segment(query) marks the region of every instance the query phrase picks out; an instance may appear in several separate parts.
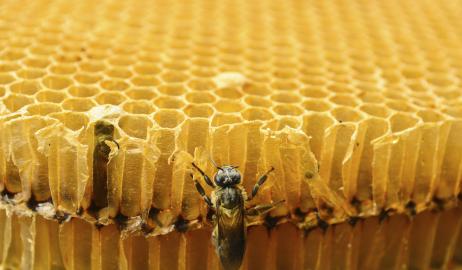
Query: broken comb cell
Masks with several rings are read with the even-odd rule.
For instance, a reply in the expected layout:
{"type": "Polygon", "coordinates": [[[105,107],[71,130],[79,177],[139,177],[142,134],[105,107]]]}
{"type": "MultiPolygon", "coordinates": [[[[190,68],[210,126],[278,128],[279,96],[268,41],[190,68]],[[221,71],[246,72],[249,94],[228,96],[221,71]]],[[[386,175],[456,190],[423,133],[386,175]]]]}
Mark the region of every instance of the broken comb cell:
{"type": "Polygon", "coordinates": [[[275,1],[223,1],[199,0],[172,2],[140,0],[114,1],[48,1],[0,0],[0,269],[218,269],[222,267],[248,269],[402,269],[456,268],[462,265],[461,209],[462,135],[462,41],[460,17],[462,6],[454,1],[275,1]],[[239,230],[239,240],[233,230],[223,230],[231,239],[215,234],[219,256],[210,238],[216,225],[245,224],[246,230],[239,230]],[[224,191],[214,184],[216,180],[224,186],[234,183],[228,163],[241,174],[239,191],[224,191]],[[227,211],[240,198],[248,211],[227,211]],[[226,243],[234,243],[238,250],[229,248],[226,243]],[[257,180],[273,167],[271,174],[257,180]]]}

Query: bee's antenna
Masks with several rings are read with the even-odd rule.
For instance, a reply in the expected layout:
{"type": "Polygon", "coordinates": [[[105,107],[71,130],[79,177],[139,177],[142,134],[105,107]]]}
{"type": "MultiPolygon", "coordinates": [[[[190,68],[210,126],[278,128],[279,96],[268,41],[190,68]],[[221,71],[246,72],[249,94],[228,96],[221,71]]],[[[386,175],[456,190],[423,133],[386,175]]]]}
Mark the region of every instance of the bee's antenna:
{"type": "Polygon", "coordinates": [[[222,167],[219,167],[216,163],[212,158],[210,154],[209,158],[210,156],[210,160],[213,165],[219,170],[222,170],[222,167]]]}

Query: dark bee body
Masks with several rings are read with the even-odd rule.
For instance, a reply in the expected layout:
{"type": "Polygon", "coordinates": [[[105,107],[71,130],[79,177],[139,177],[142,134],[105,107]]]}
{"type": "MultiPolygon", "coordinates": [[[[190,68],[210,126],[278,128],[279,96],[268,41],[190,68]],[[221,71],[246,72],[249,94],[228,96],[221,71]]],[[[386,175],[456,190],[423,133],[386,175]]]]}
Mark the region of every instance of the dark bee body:
{"type": "Polygon", "coordinates": [[[215,191],[214,196],[216,199],[215,205],[216,213],[216,224],[212,235],[213,241],[222,264],[227,266],[226,269],[238,269],[242,261],[245,251],[246,237],[244,201],[241,190],[235,187],[226,187],[215,191]]]}
{"type": "MultiPolygon", "coordinates": [[[[207,184],[215,188],[212,194],[212,200],[206,195],[204,190],[198,181],[194,180],[198,191],[210,208],[214,210],[215,214],[214,221],[214,228],[212,238],[216,251],[225,270],[236,270],[240,268],[245,253],[246,241],[246,216],[254,216],[263,214],[273,209],[275,205],[279,203],[257,206],[246,210],[245,203],[248,199],[245,191],[240,184],[241,180],[241,176],[236,166],[229,166],[217,167],[218,171],[214,178],[214,184],[204,172],[193,163],[192,165],[200,172],[207,184]]],[[[266,181],[269,172],[273,171],[273,168],[258,180],[252,191],[251,197],[256,195],[260,186],[266,181]]]]}

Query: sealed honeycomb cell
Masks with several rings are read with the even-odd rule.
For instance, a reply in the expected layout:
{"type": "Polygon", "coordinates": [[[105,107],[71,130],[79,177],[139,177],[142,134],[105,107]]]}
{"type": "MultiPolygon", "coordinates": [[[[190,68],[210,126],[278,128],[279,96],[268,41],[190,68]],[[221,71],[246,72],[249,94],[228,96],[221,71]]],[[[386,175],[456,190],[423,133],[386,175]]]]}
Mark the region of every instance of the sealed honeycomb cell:
{"type": "Polygon", "coordinates": [[[281,1],[144,1],[36,1],[1,1],[0,8],[0,256],[3,269],[218,269],[220,263],[210,242],[212,215],[198,193],[191,177],[203,179],[191,165],[193,161],[211,177],[217,171],[212,162],[239,166],[243,188],[249,193],[260,175],[274,167],[274,171],[248,206],[284,201],[269,213],[251,220],[243,269],[412,269],[447,268],[462,264],[462,245],[460,209],[462,170],[462,60],[461,5],[456,1],[281,1]]]}

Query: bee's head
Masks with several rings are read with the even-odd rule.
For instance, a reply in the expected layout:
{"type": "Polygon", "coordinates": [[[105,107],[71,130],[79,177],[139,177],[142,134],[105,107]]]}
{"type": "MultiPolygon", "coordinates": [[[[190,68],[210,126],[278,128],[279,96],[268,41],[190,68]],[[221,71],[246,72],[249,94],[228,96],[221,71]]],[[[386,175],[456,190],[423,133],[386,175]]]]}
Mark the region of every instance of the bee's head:
{"type": "Polygon", "coordinates": [[[236,185],[240,183],[241,181],[241,175],[239,171],[236,166],[224,166],[222,167],[218,167],[218,171],[215,175],[214,180],[217,186],[223,187],[236,185]]]}

